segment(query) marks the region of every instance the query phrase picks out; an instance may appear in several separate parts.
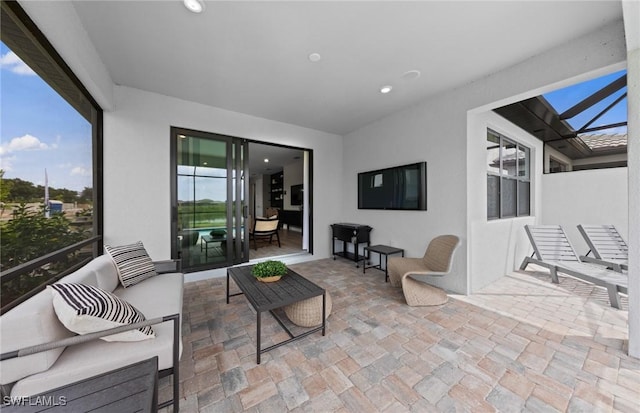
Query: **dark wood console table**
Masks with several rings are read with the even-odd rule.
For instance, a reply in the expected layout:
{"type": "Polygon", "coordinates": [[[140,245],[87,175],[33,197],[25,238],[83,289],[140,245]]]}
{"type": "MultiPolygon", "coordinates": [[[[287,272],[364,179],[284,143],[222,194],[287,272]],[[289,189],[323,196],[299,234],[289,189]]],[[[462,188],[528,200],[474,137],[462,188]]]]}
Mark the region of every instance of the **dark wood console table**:
{"type": "Polygon", "coordinates": [[[288,228],[292,226],[303,228],[303,214],[301,210],[280,210],[278,216],[279,216],[280,224],[282,225],[286,224],[288,228]]]}
{"type": "Polygon", "coordinates": [[[362,244],[370,245],[370,234],[372,227],[365,225],[346,223],[337,223],[331,225],[333,234],[332,239],[332,252],[334,261],[338,255],[339,256],[355,261],[357,267],[359,267],[359,261],[365,258],[359,255],[359,245],[362,244]],[[342,241],[342,251],[336,251],[335,247],[336,241],[342,241]],[[354,249],[353,253],[347,251],[347,243],[353,244],[354,249]]]}

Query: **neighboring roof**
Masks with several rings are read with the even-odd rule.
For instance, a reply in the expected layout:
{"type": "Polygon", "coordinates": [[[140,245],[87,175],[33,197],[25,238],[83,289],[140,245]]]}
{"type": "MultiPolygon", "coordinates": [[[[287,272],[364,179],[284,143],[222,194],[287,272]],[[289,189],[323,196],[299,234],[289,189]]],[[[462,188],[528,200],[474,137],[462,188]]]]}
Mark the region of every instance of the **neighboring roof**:
{"type": "Polygon", "coordinates": [[[565,102],[572,102],[572,107],[562,109],[562,114],[542,95],[531,98],[495,109],[497,113],[571,159],[581,159],[604,155],[623,154],[627,152],[626,133],[602,133],[597,131],[626,129],[626,111],[621,115],[617,109],[617,116],[624,119],[612,119],[606,115],[615,107],[621,108],[620,103],[626,100],[626,72],[616,79],[602,88],[601,78],[580,84],[558,91],[566,97],[565,102]],[[589,91],[590,95],[580,98],[574,97],[579,88],[582,93],[589,91]],[[577,126],[575,130],[570,122],[577,126]],[[599,126],[592,126],[597,121],[599,126]]]}
{"type": "Polygon", "coordinates": [[[603,149],[607,150],[611,148],[627,147],[627,134],[582,134],[578,136],[589,148],[595,151],[603,149]]]}

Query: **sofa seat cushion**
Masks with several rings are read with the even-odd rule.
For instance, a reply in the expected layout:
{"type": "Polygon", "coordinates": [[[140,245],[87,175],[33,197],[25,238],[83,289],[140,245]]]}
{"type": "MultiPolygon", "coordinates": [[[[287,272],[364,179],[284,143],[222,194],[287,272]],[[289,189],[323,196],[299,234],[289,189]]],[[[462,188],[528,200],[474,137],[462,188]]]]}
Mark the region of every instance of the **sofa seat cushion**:
{"type": "MultiPolygon", "coordinates": [[[[171,368],[173,364],[172,352],[173,346],[173,322],[165,322],[153,326],[157,338],[138,342],[107,342],[98,340],[67,347],[54,364],[48,370],[26,377],[15,384],[11,392],[11,396],[27,396],[39,394],[52,389],[79,381],[121,367],[158,355],[159,370],[171,368]]],[[[146,318],[150,319],[182,312],[183,274],[179,273],[159,275],[127,289],[120,287],[113,292],[129,302],[145,314],[146,318]]],[[[181,355],[182,346],[179,340],[179,350],[181,355]]]]}
{"type": "MultiPolygon", "coordinates": [[[[53,306],[59,320],[70,330],[79,334],[85,334],[144,321],[146,320],[143,314],[131,304],[120,298],[95,286],[72,283],[57,283],[47,287],[53,293],[53,306]]],[[[138,341],[153,338],[155,335],[151,326],[146,326],[140,328],[100,338],[106,341],[138,341]]]]}
{"type": "Polygon", "coordinates": [[[184,283],[184,277],[182,273],[166,273],[145,280],[144,282],[128,288],[119,287],[113,291],[114,295],[130,303],[143,313],[148,319],[178,313],[182,314],[182,302],[184,283]]]}

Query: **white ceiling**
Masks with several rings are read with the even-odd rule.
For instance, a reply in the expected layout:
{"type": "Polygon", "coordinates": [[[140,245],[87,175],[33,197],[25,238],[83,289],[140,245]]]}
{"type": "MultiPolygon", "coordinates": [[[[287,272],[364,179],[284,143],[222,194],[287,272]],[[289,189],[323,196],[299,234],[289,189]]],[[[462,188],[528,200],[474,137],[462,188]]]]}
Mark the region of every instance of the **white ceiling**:
{"type": "Polygon", "coordinates": [[[74,2],[78,15],[115,83],[252,115],[342,135],[440,92],[490,74],[622,18],[620,1],[497,1],[493,2],[381,1],[372,2],[310,1],[277,2],[273,1],[207,1],[205,13],[197,15],[187,11],[180,1],[85,1],[74,2]],[[422,75],[416,79],[405,79],[402,75],[410,70],[419,70],[422,75]],[[379,93],[380,86],[393,85],[393,91],[385,96],[379,93]],[[323,57],[318,63],[309,62],[308,55],[315,52],[323,57]]]}

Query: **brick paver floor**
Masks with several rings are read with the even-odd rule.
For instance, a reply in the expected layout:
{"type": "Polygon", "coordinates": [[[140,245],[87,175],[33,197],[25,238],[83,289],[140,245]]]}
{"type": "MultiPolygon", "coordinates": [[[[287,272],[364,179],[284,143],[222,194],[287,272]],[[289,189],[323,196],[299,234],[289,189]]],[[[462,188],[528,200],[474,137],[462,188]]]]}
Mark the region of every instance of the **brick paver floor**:
{"type": "MultiPolygon", "coordinates": [[[[492,412],[556,412],[640,412],[640,361],[626,355],[628,315],[626,297],[623,311],[610,308],[605,290],[562,275],[560,285],[552,284],[545,270],[511,273],[470,296],[452,295],[448,303],[437,307],[408,307],[401,291],[384,282],[384,272],[370,269],[365,275],[349,261],[325,259],[291,266],[294,270],[328,289],[333,298],[333,311],[328,320],[328,333],[324,337],[317,333],[264,354],[260,366],[255,363],[255,315],[243,296],[233,297],[227,306],[225,299],[225,278],[219,278],[185,284],[183,327],[183,353],[181,363],[181,412],[438,412],[492,412]]],[[[287,337],[270,315],[263,315],[263,347],[287,337]]],[[[170,395],[169,379],[162,379],[161,396],[170,395]]]]}

